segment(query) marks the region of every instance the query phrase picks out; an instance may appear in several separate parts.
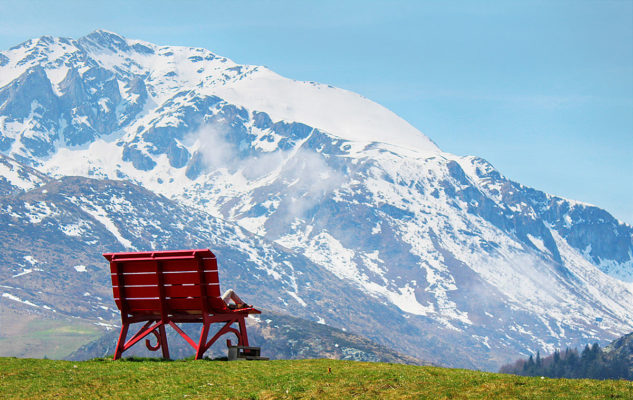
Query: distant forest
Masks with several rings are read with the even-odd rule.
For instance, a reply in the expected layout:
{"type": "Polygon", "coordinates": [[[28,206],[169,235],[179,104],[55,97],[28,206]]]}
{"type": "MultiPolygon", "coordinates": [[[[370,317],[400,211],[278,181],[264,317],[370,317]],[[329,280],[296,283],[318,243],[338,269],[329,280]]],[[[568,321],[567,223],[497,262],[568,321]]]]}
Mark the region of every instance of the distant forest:
{"type": "Polygon", "coordinates": [[[502,366],[499,372],[527,376],[543,376],[553,378],[580,378],[603,379],[622,379],[633,380],[633,375],[627,357],[621,353],[616,354],[604,352],[596,342],[592,346],[586,345],[583,351],[579,354],[578,350],[568,348],[563,352],[557,351],[553,354],[542,358],[538,352],[535,359],[531,354],[527,360],[521,359],[512,364],[502,366]]]}

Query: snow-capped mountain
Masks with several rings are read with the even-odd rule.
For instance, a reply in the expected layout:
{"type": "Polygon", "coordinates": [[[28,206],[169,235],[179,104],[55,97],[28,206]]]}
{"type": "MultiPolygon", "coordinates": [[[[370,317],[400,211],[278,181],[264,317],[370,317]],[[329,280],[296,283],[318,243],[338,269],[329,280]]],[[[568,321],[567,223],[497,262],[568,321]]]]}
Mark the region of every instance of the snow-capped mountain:
{"type": "MultiPolygon", "coordinates": [[[[597,207],[549,195],[508,180],[483,159],[443,153],[430,139],[386,109],[354,93],[317,83],[288,80],[263,67],[240,65],[203,49],[159,46],[99,30],[78,40],[46,37],[32,40],[0,53],[0,152],[53,177],[76,176],[127,180],[204,214],[235,224],[310,260],[301,265],[283,264],[271,275],[282,281],[303,271],[305,265],[315,265],[345,286],[332,310],[348,312],[350,304],[366,304],[358,313],[371,315],[379,325],[398,327],[397,333],[376,335],[368,326],[354,326],[355,331],[432,362],[427,347],[435,347],[434,355],[450,352],[454,365],[494,368],[521,353],[614,338],[633,329],[633,229],[597,207]]],[[[152,241],[138,243],[101,223],[118,241],[117,245],[132,249],[158,245],[152,241]]],[[[300,314],[342,328],[348,322],[325,315],[319,308],[300,314]]],[[[304,308],[318,295],[282,288],[304,308]]],[[[266,261],[255,254],[249,261],[266,269],[266,261]]],[[[171,227],[159,235],[169,238],[171,227]]]]}
{"type": "MultiPolygon", "coordinates": [[[[280,311],[323,324],[327,322],[349,332],[362,332],[366,336],[404,352],[424,355],[428,359],[444,359],[446,364],[477,366],[476,357],[489,358],[485,352],[476,355],[438,354],[440,347],[417,349],[413,346],[421,339],[410,334],[411,326],[394,305],[386,304],[332,274],[301,255],[274,244],[231,223],[187,207],[128,182],[90,179],[79,177],[64,177],[56,180],[52,179],[29,190],[16,189],[9,195],[0,198],[0,236],[3,244],[0,261],[0,345],[10,344],[14,338],[6,333],[16,330],[7,325],[15,324],[25,315],[35,314],[40,319],[64,317],[112,328],[119,324],[120,316],[111,298],[109,268],[100,253],[135,248],[169,249],[178,247],[195,248],[206,246],[212,247],[219,260],[222,288],[235,288],[246,299],[267,311],[263,315],[266,321],[280,311]],[[383,324],[387,316],[392,324],[383,324]],[[342,305],[341,299],[351,299],[342,305]]],[[[287,347],[285,354],[306,355],[302,345],[287,347]]],[[[277,347],[283,345],[277,338],[261,345],[277,347]]],[[[9,349],[0,347],[0,355],[18,355],[9,349]]],[[[262,325],[254,329],[260,335],[270,330],[262,325]]],[[[347,356],[364,358],[368,355],[351,353],[349,347],[347,356]]],[[[37,179],[25,174],[23,180],[33,182],[37,179]]],[[[416,332],[436,328],[429,326],[416,328],[416,332]]],[[[297,325],[288,329],[302,330],[301,322],[297,325]]],[[[180,350],[190,351],[184,342],[180,350]]],[[[439,342],[445,346],[449,343],[443,338],[439,342]]],[[[92,357],[104,355],[92,352],[92,357]]],[[[304,339],[317,340],[308,335],[304,339]]],[[[321,344],[329,344],[322,337],[321,344]]],[[[327,351],[321,355],[338,353],[327,351]]]]}
{"type": "MultiPolygon", "coordinates": [[[[109,268],[102,258],[102,252],[141,248],[166,249],[181,247],[192,248],[212,246],[219,260],[222,288],[239,288],[242,294],[273,311],[296,310],[295,314],[317,321],[345,319],[336,310],[337,300],[349,293],[360,301],[348,307],[348,312],[360,313],[365,303],[384,313],[395,312],[395,307],[386,305],[354,288],[349,288],[346,282],[300,255],[287,250],[228,222],[184,206],[125,181],[97,180],[79,177],[65,177],[47,183],[31,190],[0,198],[1,236],[3,240],[3,267],[0,271],[0,291],[9,294],[2,297],[19,300],[22,304],[84,318],[97,317],[104,321],[118,320],[120,316],[111,299],[109,268]],[[308,304],[303,298],[313,299],[308,304]]],[[[364,325],[374,318],[367,315],[364,325]]]]}

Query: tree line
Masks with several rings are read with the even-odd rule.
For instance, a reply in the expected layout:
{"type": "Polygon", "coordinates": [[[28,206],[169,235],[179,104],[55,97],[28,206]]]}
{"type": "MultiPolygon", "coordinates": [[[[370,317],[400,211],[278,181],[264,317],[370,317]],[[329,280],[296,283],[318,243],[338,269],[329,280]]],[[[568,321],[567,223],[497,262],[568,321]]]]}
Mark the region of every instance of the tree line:
{"type": "Polygon", "coordinates": [[[563,352],[557,350],[551,355],[541,358],[539,351],[535,359],[531,354],[528,359],[520,359],[513,363],[502,366],[499,372],[527,376],[543,376],[553,378],[579,378],[602,379],[622,379],[633,380],[633,372],[626,355],[622,353],[605,353],[598,344],[594,342],[592,346],[586,345],[580,354],[577,349],[567,349],[563,352]]]}

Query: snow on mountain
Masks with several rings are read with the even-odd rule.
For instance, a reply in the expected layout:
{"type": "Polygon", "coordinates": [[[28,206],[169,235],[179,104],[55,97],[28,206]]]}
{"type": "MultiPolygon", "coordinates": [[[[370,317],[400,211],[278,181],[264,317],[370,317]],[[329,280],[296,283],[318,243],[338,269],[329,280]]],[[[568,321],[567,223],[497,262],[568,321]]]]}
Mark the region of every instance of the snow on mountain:
{"type": "Polygon", "coordinates": [[[439,149],[429,139],[408,123],[385,108],[357,94],[327,85],[310,82],[298,82],[280,76],[265,68],[257,67],[243,78],[230,85],[224,85],[210,91],[209,94],[217,95],[229,102],[247,109],[265,112],[274,120],[297,121],[329,133],[339,138],[354,141],[382,142],[413,149],[426,154],[438,153],[439,149]]]}
{"type": "Polygon", "coordinates": [[[0,197],[18,192],[32,189],[50,181],[51,178],[10,158],[0,154],[0,197]]]}
{"type": "MultiPolygon", "coordinates": [[[[2,255],[5,267],[0,272],[0,280],[8,297],[17,298],[26,294],[33,304],[41,303],[43,290],[47,295],[61,295],[80,304],[68,304],[56,310],[72,315],[86,317],[82,302],[95,302],[92,311],[103,317],[118,317],[118,313],[110,314],[112,307],[108,264],[102,260],[102,252],[137,248],[170,249],[182,246],[193,248],[212,246],[219,258],[221,280],[224,287],[240,287],[244,297],[255,297],[270,309],[279,310],[291,307],[298,309],[298,313],[314,320],[325,317],[330,318],[324,310],[312,303],[308,305],[301,297],[314,297],[313,291],[324,292],[323,282],[327,282],[332,298],[340,298],[346,289],[344,284],[301,256],[287,251],[232,224],[213,217],[203,212],[183,207],[175,202],[123,181],[94,180],[78,177],[66,177],[59,180],[53,180],[38,188],[13,196],[0,198],[2,225],[0,233],[6,246],[2,255]],[[99,298],[91,297],[83,299],[85,291],[98,294],[99,298]],[[24,280],[27,271],[40,279],[24,280]],[[57,279],[69,276],[75,277],[69,281],[57,279]],[[56,247],[65,251],[55,251],[56,247]]],[[[325,304],[334,300],[324,299],[325,304]]]]}
{"type": "MultiPolygon", "coordinates": [[[[117,326],[120,317],[112,298],[108,265],[100,254],[106,251],[119,251],[126,248],[161,249],[211,247],[219,259],[221,288],[234,288],[246,299],[267,310],[302,317],[315,322],[332,325],[349,332],[358,332],[405,352],[419,354],[431,359],[440,359],[437,348],[416,349],[415,336],[410,334],[411,327],[405,318],[398,315],[396,307],[366,294],[302,256],[250,233],[229,222],[215,218],[199,210],[191,209],[125,181],[96,180],[79,177],[64,177],[28,191],[0,198],[0,237],[4,246],[0,256],[3,267],[0,271],[0,310],[19,315],[36,313],[47,319],[46,313],[90,322],[109,328],[117,326]],[[389,317],[391,324],[384,324],[385,317],[389,317]]],[[[442,355],[448,364],[477,366],[472,355],[458,355],[453,352],[442,355]]],[[[279,346],[278,340],[271,340],[272,346],[279,346]]],[[[443,347],[448,346],[448,339],[442,339],[443,347]]],[[[415,332],[431,328],[420,326],[415,332]]],[[[13,338],[4,338],[9,345],[13,338]]]]}
{"type": "MultiPolygon", "coordinates": [[[[358,95],[324,85],[288,80],[262,67],[238,65],[203,49],[163,46],[128,39],[99,30],[78,40],[45,37],[24,43],[0,55],[0,151],[56,177],[75,175],[104,179],[124,179],[198,210],[226,220],[305,257],[350,287],[396,310],[401,336],[374,338],[408,351],[428,345],[447,351],[443,341],[451,337],[455,365],[492,367],[527,352],[614,338],[633,328],[633,313],[629,310],[633,297],[633,229],[597,207],[549,195],[508,180],[484,160],[476,157],[460,157],[440,151],[431,140],[386,109],[358,95]],[[466,359],[473,346],[478,349],[474,360],[466,359]]],[[[96,207],[89,214],[107,228],[117,225],[116,218],[96,207]]],[[[134,241],[108,228],[122,246],[141,249],[134,241]]],[[[285,276],[303,268],[289,264],[275,273],[285,276]]],[[[396,315],[372,314],[385,325],[396,315]]],[[[370,336],[372,330],[357,326],[357,332],[370,336]]],[[[415,355],[429,360],[425,349],[415,355]]]]}
{"type": "MultiPolygon", "coordinates": [[[[28,41],[3,53],[8,62],[0,66],[0,88],[20,79],[36,80],[39,91],[45,90],[47,100],[53,93],[61,97],[80,97],[74,106],[92,96],[93,109],[101,118],[112,115],[114,108],[129,107],[120,113],[129,115],[131,106],[147,97],[146,87],[154,105],[164,104],[175,93],[195,92],[195,96],[218,96],[234,104],[253,110],[265,112],[277,120],[298,121],[343,138],[387,142],[431,153],[439,151],[433,143],[409,124],[385,108],[351,92],[312,82],[298,82],[284,78],[263,67],[237,65],[230,60],[215,55],[207,50],[172,46],[159,46],[136,40],[128,40],[107,31],[97,31],[78,40],[46,37],[28,41]],[[98,77],[106,79],[99,87],[90,86],[90,82],[98,77]],[[83,82],[76,82],[79,75],[87,75],[83,82]]],[[[89,119],[91,113],[73,108],[73,115],[65,116],[64,125],[57,127],[63,134],[66,124],[80,127],[94,121],[89,119]]],[[[114,130],[116,126],[110,124],[97,132],[104,135],[114,130]]],[[[160,127],[169,127],[177,119],[164,118],[160,127]]],[[[36,104],[31,111],[31,119],[39,115],[36,104]]],[[[83,144],[89,140],[73,142],[66,139],[66,144],[83,144]]],[[[5,129],[11,133],[10,126],[5,119],[5,129]]],[[[9,91],[10,95],[20,90],[17,87],[9,91]]],[[[21,151],[11,150],[14,155],[21,151]]]]}

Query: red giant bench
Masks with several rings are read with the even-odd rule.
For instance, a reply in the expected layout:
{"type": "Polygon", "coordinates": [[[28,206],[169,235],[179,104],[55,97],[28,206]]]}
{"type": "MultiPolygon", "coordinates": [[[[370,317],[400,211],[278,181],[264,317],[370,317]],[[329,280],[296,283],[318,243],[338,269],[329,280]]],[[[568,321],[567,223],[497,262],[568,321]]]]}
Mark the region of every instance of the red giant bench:
{"type": "MultiPolygon", "coordinates": [[[[122,325],[114,357],[116,361],[123,353],[151,333],[157,338],[157,344],[153,347],[146,338],[146,347],[154,352],[161,348],[163,357],[169,359],[169,351],[165,329],[168,324],[196,351],[195,359],[200,359],[207,350],[223,335],[229,333],[236,334],[239,348],[249,347],[245,318],[250,314],[262,313],[252,307],[234,310],[229,309],[221,297],[216,256],[208,249],[187,250],[148,252],[110,253],[102,254],[110,263],[114,299],[121,312],[122,325]],[[194,342],[176,323],[203,323],[199,340],[194,342]],[[144,325],[128,340],[127,335],[130,324],[144,322],[144,325]],[[215,323],[223,324],[214,336],[208,341],[210,326],[215,323]]],[[[227,339],[227,345],[231,348],[231,342],[227,339]]]]}

